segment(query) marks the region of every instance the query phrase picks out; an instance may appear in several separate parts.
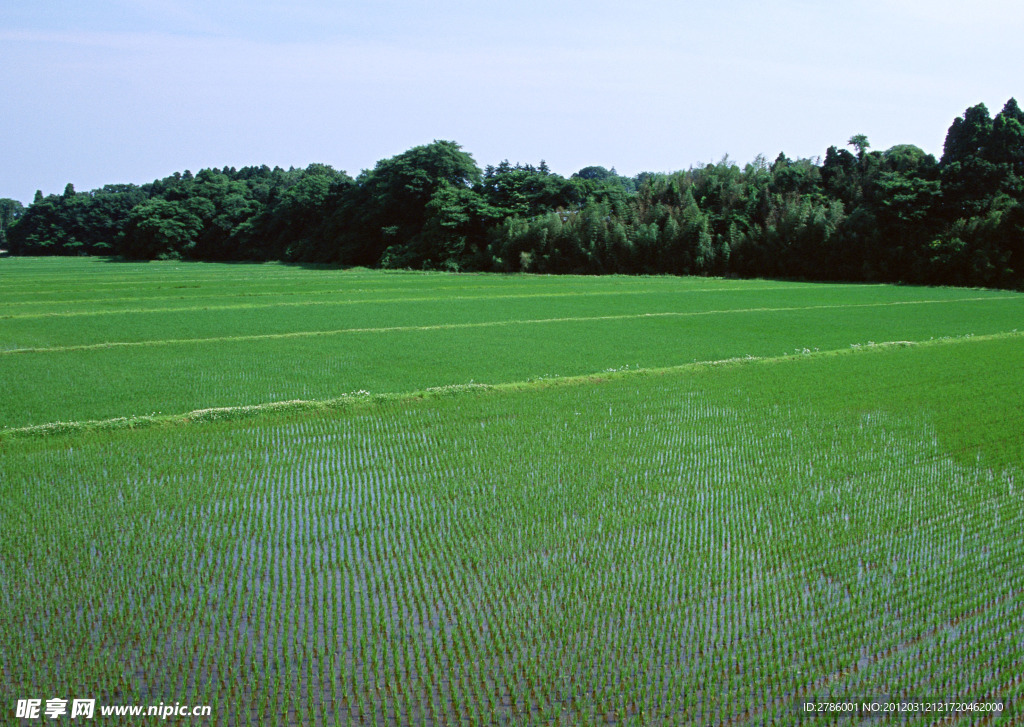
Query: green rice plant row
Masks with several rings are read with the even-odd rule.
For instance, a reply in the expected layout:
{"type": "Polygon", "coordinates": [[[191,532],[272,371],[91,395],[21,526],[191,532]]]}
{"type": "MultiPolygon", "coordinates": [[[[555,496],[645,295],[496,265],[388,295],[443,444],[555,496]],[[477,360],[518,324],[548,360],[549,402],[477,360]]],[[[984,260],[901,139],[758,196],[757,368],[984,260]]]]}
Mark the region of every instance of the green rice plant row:
{"type": "MultiPolygon", "coordinates": [[[[1020,389],[1022,338],[1004,337],[953,344],[886,348],[862,355],[803,356],[559,386],[383,401],[369,408],[335,412],[287,411],[248,421],[200,423],[182,428],[100,432],[8,443],[0,460],[1,704],[33,693],[94,695],[104,703],[212,703],[214,724],[833,724],[835,717],[802,712],[803,702],[914,700],[999,701],[1019,694],[1024,666],[1024,606],[1022,464],[1024,412],[1008,404],[993,417],[979,405],[954,410],[975,388],[1011,399],[1020,389]]],[[[932,724],[936,714],[908,714],[909,724],[932,724]]],[[[992,714],[991,724],[1009,724],[1014,712],[992,714]]]]}

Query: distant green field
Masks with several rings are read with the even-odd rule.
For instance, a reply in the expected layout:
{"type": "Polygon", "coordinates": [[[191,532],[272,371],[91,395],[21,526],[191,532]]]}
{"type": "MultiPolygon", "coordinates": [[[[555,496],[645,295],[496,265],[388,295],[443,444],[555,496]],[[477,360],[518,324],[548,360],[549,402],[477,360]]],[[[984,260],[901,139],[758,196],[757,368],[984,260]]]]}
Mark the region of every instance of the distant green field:
{"type": "Polygon", "coordinates": [[[858,285],[828,285],[686,278],[495,276],[311,270],[279,265],[229,265],[169,263],[124,264],[97,260],[15,259],[0,261],[0,427],[20,427],[56,421],[102,419],[289,400],[332,398],[352,391],[403,392],[470,382],[496,383],[598,372],[611,368],[659,367],[744,356],[778,356],[801,351],[844,349],[852,344],[1000,333],[1024,327],[1024,295],[997,291],[858,285]]]}
{"type": "Polygon", "coordinates": [[[668,278],[552,278],[308,270],[293,267],[4,260],[0,262],[0,412],[0,696],[0,717],[12,716],[17,698],[95,697],[99,704],[211,704],[211,724],[234,725],[694,725],[906,723],[1015,724],[1024,700],[1024,295],[995,291],[668,278]],[[806,712],[805,702],[919,704],[898,717],[806,712]],[[149,414],[164,412],[137,431],[102,426],[15,430],[26,425],[149,414]],[[297,397],[336,402],[327,408],[258,406],[297,397]],[[190,409],[257,406],[185,416],[190,409]],[[952,713],[946,701],[980,705],[952,713]]]}

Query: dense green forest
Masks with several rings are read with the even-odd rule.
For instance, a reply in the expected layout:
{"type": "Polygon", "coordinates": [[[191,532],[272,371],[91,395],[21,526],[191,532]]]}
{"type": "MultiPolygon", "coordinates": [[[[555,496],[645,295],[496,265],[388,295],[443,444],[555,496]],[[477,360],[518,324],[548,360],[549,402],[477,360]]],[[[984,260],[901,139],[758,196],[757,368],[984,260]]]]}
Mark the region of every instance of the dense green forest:
{"type": "Polygon", "coordinates": [[[910,282],[1009,287],[1024,286],[1024,113],[1012,98],[993,119],[984,103],[972,107],[950,125],[940,161],[910,143],[876,152],[862,133],[827,151],[823,159],[758,158],[742,167],[728,159],[674,173],[643,173],[629,179],[601,166],[587,167],[568,178],[552,173],[544,163],[489,166],[484,170],[454,141],[436,141],[380,162],[355,178],[322,164],[287,170],[265,166],[188,171],[143,185],[119,184],[79,193],[69,184],[62,195],[37,196],[27,209],[14,200],[0,200],[0,245],[14,255],[109,255],[132,259],[265,260],[406,268],[554,273],[659,273],[910,282]]]}

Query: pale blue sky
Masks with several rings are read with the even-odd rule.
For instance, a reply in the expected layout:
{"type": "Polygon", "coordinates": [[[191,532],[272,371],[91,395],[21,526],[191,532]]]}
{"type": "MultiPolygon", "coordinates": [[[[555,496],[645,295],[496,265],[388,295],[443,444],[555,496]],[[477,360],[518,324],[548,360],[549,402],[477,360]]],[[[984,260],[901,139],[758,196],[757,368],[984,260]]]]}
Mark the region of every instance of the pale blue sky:
{"type": "Polygon", "coordinates": [[[143,183],[181,170],[217,166],[329,164],[354,176],[377,161],[434,139],[457,140],[481,167],[503,160],[548,164],[566,177],[585,165],[600,164],[627,174],[682,169],[728,155],[739,163],[785,151],[791,157],[823,155],[827,147],[864,132],[875,149],[912,142],[939,156],[948,124],[969,106],[984,101],[994,114],[1011,95],[1024,103],[1024,6],[990,0],[884,2],[880,0],[667,2],[392,0],[374,2],[102,0],[16,0],[0,6],[0,140],[0,196],[30,201],[35,189],[58,194],[70,180],[80,191],[118,182],[143,183]]]}

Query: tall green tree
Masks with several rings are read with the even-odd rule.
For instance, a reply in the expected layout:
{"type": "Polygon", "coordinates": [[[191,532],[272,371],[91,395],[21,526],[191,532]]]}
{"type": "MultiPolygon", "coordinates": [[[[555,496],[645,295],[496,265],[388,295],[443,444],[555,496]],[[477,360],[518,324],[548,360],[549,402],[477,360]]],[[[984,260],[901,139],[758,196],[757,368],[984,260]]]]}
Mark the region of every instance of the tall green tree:
{"type": "Polygon", "coordinates": [[[966,110],[963,116],[955,119],[947,132],[941,162],[944,205],[949,218],[968,217],[985,214],[994,198],[994,193],[999,181],[1000,171],[992,161],[992,139],[993,123],[985,104],[978,104],[966,110]]]}
{"type": "Polygon", "coordinates": [[[1014,98],[1010,98],[993,121],[992,130],[986,150],[987,160],[998,167],[1001,190],[1018,200],[1024,199],[1024,114],[1014,98]]]}
{"type": "Polygon", "coordinates": [[[24,212],[24,208],[21,202],[17,200],[6,198],[0,198],[0,249],[7,249],[7,229],[19,220],[24,212]]]}
{"type": "Polygon", "coordinates": [[[363,259],[372,258],[375,263],[389,250],[389,259],[395,264],[414,264],[415,259],[423,257],[416,244],[431,213],[427,207],[443,184],[455,190],[469,190],[482,181],[482,174],[472,157],[453,141],[435,141],[428,145],[415,147],[404,153],[378,163],[372,171],[365,172],[355,181],[361,192],[355,196],[356,210],[350,210],[356,233],[364,238],[361,251],[363,259]]]}
{"type": "Polygon", "coordinates": [[[178,259],[190,257],[203,227],[202,218],[208,211],[200,200],[173,201],[156,197],[136,206],[132,211],[120,246],[123,254],[129,258],[146,259],[178,259]]]}
{"type": "Polygon", "coordinates": [[[847,145],[852,146],[856,149],[858,159],[863,160],[866,152],[870,147],[867,135],[861,134],[854,135],[848,140],[847,145]]]}

